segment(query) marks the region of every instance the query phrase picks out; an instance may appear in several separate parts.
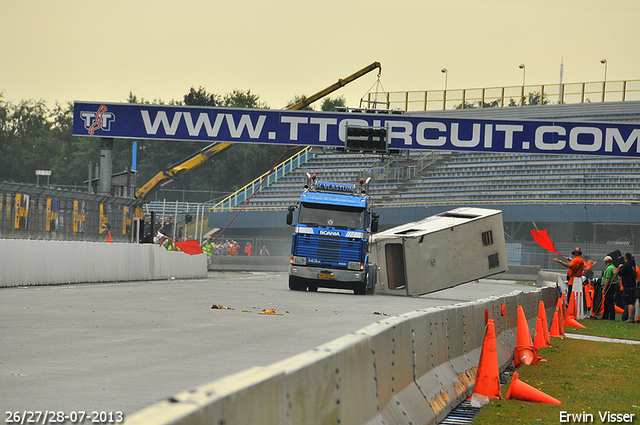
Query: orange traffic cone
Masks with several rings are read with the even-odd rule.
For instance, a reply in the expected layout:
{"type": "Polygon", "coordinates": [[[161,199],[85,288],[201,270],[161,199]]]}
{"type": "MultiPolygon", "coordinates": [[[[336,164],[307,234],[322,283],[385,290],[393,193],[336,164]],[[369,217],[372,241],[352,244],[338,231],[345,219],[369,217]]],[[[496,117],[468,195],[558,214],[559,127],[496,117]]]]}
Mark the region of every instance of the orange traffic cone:
{"type": "Polygon", "coordinates": [[[478,394],[490,398],[501,398],[498,360],[494,322],[492,319],[489,319],[487,325],[481,353],[472,396],[478,394]]]}
{"type": "MultiPolygon", "coordinates": [[[[546,347],[550,346],[545,339],[544,331],[543,328],[542,319],[538,316],[536,330],[536,334],[534,340],[534,346],[539,349],[539,348],[546,347]]],[[[548,338],[548,334],[547,332],[547,336],[548,338]]]]}
{"type": "Polygon", "coordinates": [[[624,313],[624,309],[619,307],[620,306],[615,305],[614,308],[615,308],[615,312],[619,314],[623,314],[624,313]]]}
{"type": "Polygon", "coordinates": [[[109,231],[107,235],[106,242],[112,243],[113,241],[111,237],[111,232],[109,231]]]}
{"type": "Polygon", "coordinates": [[[554,318],[552,322],[550,333],[551,338],[552,337],[563,337],[560,333],[559,326],[559,312],[555,310],[554,314],[554,318]]]}
{"type": "Polygon", "coordinates": [[[593,302],[594,292],[593,287],[590,280],[589,280],[587,284],[585,286],[585,290],[586,294],[585,299],[587,307],[587,309],[592,310],[593,306],[593,302]]]}
{"type": "Polygon", "coordinates": [[[532,345],[533,346],[516,346],[514,350],[514,364],[516,368],[525,365],[537,365],[539,360],[542,359],[538,355],[538,348],[532,345]]]}
{"type": "Polygon", "coordinates": [[[524,311],[521,305],[518,306],[517,329],[517,344],[514,350],[514,362],[516,367],[523,365],[537,364],[538,357],[537,353],[537,349],[532,343],[531,336],[524,311]]]}
{"type": "Polygon", "coordinates": [[[576,318],[577,316],[576,310],[575,299],[573,292],[570,297],[570,298],[567,309],[565,319],[569,317],[573,317],[576,318]]]}
{"type": "Polygon", "coordinates": [[[581,328],[585,328],[585,327],[572,317],[568,317],[565,321],[565,326],[572,327],[581,328]]]}
{"type": "MultiPolygon", "coordinates": [[[[549,328],[547,320],[544,303],[541,299],[539,306],[538,317],[542,320],[542,324],[543,336],[546,346],[551,346],[551,344],[549,334],[549,328]]],[[[535,342],[534,340],[534,344],[535,346],[535,342]]]]}
{"type": "Polygon", "coordinates": [[[528,325],[526,321],[526,317],[523,308],[519,304],[517,312],[517,346],[529,346],[533,345],[530,332],[528,325]]]}
{"type": "Polygon", "coordinates": [[[507,395],[506,399],[514,399],[518,400],[561,405],[560,401],[529,385],[518,379],[518,373],[515,371],[507,395]]]}
{"type": "Polygon", "coordinates": [[[565,336],[564,327],[565,316],[564,305],[564,295],[561,300],[558,301],[558,316],[559,334],[563,337],[565,336]]]}

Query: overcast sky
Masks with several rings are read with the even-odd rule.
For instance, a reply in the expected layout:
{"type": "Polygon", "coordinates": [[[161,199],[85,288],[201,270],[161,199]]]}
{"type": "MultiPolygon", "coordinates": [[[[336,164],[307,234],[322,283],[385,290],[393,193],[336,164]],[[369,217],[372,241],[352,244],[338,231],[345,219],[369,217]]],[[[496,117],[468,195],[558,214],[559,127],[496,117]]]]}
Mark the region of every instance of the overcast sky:
{"type": "MultiPolygon", "coordinates": [[[[146,99],[181,100],[191,87],[204,87],[209,93],[225,94],[235,89],[252,91],[272,108],[280,109],[297,95],[310,95],[377,60],[383,65],[381,84],[386,91],[439,90],[444,87],[443,67],[448,69],[448,89],[522,85],[523,72],[518,65],[525,64],[526,84],[556,84],[559,80],[561,59],[564,63],[564,82],[603,81],[605,68],[600,59],[607,59],[607,81],[640,79],[640,0],[325,0],[170,0],[56,0],[0,0],[0,88],[5,100],[44,99],[50,104],[75,100],[113,102],[126,102],[129,92],[146,99]]],[[[349,106],[355,106],[376,82],[375,71],[331,95],[345,95],[349,106]]]]}

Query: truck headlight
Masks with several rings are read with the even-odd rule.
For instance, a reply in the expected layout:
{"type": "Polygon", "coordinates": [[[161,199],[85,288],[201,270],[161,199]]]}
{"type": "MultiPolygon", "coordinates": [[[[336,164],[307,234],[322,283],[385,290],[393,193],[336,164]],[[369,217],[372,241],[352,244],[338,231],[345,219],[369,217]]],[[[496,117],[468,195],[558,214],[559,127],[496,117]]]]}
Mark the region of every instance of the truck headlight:
{"type": "Polygon", "coordinates": [[[293,256],[292,259],[291,263],[297,265],[306,265],[306,257],[293,256]]]}
{"type": "Polygon", "coordinates": [[[362,270],[364,266],[363,263],[357,262],[359,261],[349,261],[348,263],[348,267],[346,267],[350,270],[362,270]]]}

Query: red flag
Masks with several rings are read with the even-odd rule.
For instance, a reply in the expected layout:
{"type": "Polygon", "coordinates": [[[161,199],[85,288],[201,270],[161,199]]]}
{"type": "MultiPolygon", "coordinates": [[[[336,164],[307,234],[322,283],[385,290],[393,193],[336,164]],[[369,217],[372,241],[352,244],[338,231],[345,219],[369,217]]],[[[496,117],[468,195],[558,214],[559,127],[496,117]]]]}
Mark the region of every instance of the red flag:
{"type": "Polygon", "coordinates": [[[188,241],[176,242],[175,241],[175,245],[181,250],[186,253],[190,255],[194,255],[204,253],[198,241],[196,240],[186,240],[188,241]]]}
{"type": "Polygon", "coordinates": [[[543,248],[549,251],[557,254],[563,257],[565,256],[556,251],[553,244],[548,235],[546,229],[538,231],[532,229],[530,232],[534,240],[543,248]]]}

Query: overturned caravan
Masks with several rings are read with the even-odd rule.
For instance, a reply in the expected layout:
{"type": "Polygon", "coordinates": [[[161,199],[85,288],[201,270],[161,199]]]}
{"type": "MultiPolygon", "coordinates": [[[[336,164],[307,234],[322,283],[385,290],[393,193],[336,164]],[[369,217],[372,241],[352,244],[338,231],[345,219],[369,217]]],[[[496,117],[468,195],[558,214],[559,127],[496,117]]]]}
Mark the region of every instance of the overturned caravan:
{"type": "Polygon", "coordinates": [[[506,271],[507,263],[502,217],[502,212],[498,210],[475,208],[459,208],[429,217],[419,221],[406,224],[373,235],[372,261],[379,265],[375,292],[384,294],[416,296],[444,289],[506,271]]]}

